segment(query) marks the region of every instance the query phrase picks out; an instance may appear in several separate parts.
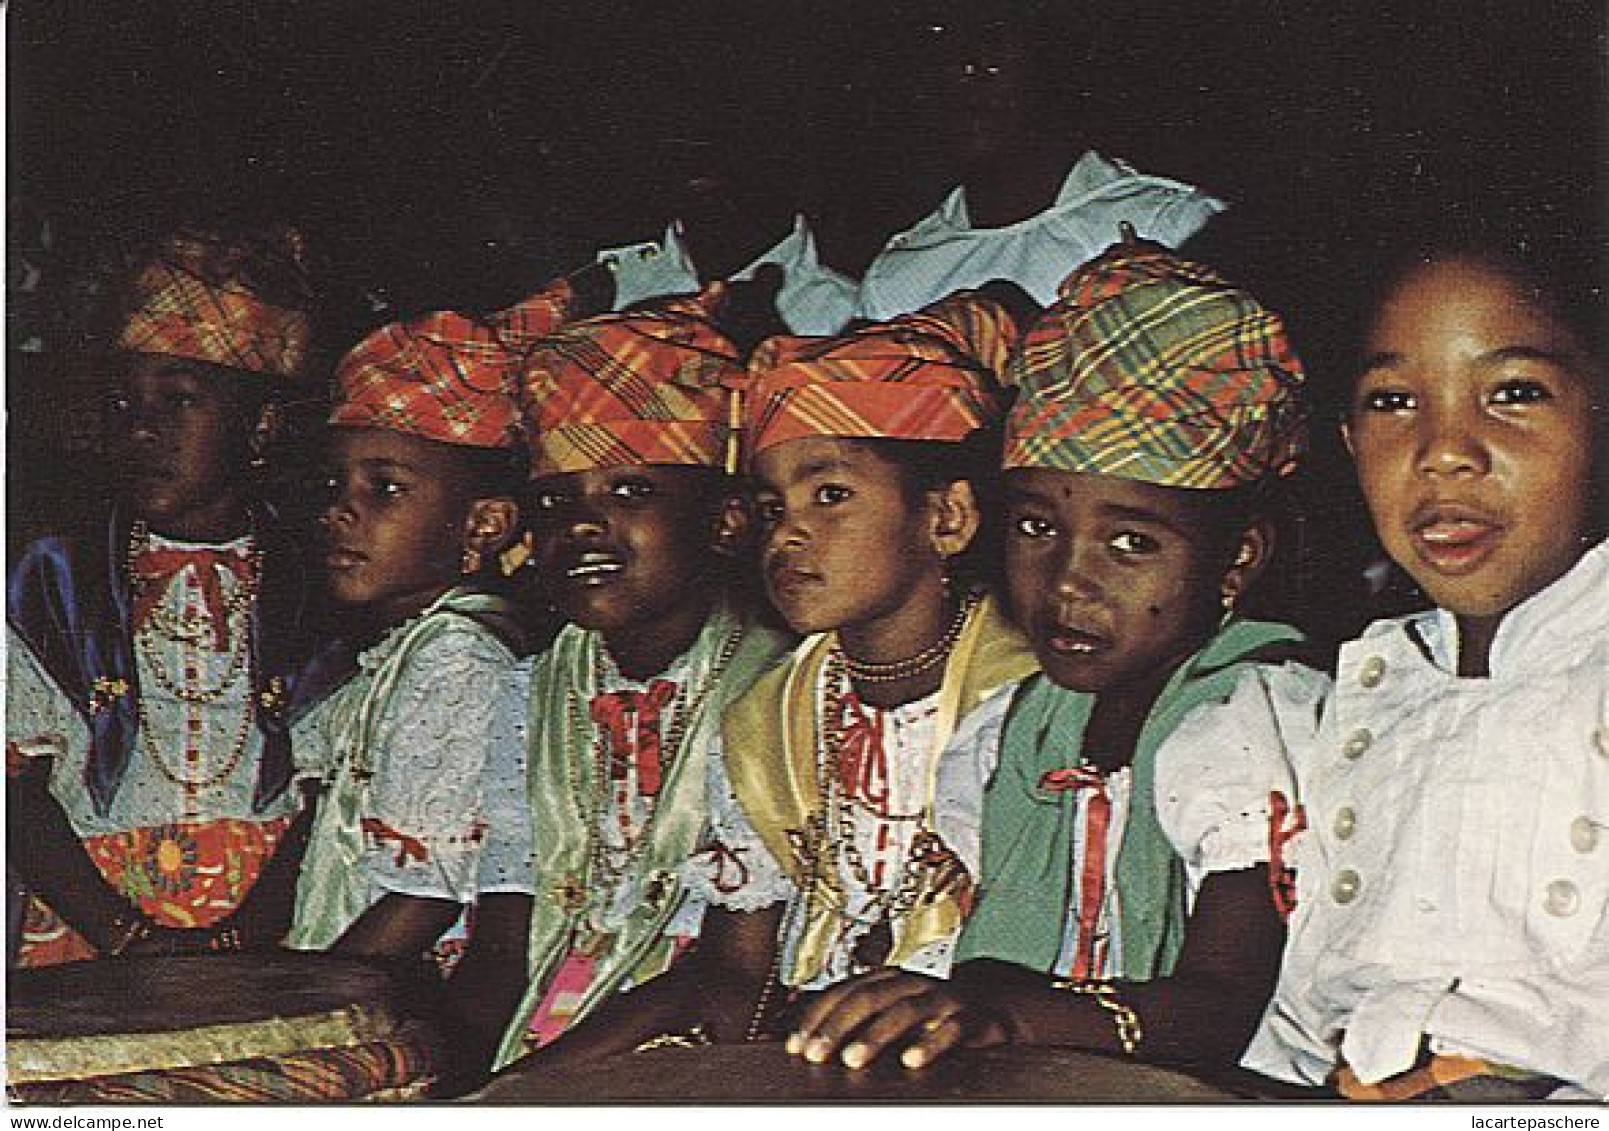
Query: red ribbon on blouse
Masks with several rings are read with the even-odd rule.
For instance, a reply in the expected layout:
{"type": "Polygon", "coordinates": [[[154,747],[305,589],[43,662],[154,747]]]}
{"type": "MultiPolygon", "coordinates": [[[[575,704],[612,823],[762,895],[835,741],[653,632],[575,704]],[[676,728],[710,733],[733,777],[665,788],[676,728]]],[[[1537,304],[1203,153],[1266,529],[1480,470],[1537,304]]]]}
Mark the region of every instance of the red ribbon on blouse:
{"type": "Polygon", "coordinates": [[[841,785],[847,798],[863,801],[876,812],[886,815],[890,796],[889,768],[884,736],[884,716],[882,711],[867,710],[852,692],[842,697],[844,716],[841,724],[840,745],[837,762],[841,785]]]}
{"type": "Polygon", "coordinates": [[[187,549],[144,549],[132,559],[129,570],[145,584],[137,588],[131,615],[131,627],[135,632],[142,628],[176,576],[188,566],[193,566],[200,586],[202,600],[210,619],[217,652],[226,651],[229,641],[229,628],[219,569],[232,573],[240,585],[249,584],[252,579],[252,562],[244,550],[187,549]]]}
{"type": "Polygon", "coordinates": [[[678,687],[674,682],[655,679],[645,691],[624,690],[599,694],[590,704],[590,717],[607,735],[610,753],[608,774],[612,780],[625,780],[630,766],[635,766],[638,794],[647,797],[657,796],[662,783],[664,754],[659,726],[662,713],[677,693],[678,687]]]}
{"type": "Polygon", "coordinates": [[[1050,793],[1091,791],[1086,818],[1086,839],[1083,868],[1079,879],[1078,932],[1073,966],[1066,976],[1075,980],[1097,977],[1094,954],[1100,914],[1104,901],[1108,832],[1111,818],[1112,804],[1104,776],[1092,766],[1080,765],[1045,772],[1039,782],[1039,789],[1050,793]]]}

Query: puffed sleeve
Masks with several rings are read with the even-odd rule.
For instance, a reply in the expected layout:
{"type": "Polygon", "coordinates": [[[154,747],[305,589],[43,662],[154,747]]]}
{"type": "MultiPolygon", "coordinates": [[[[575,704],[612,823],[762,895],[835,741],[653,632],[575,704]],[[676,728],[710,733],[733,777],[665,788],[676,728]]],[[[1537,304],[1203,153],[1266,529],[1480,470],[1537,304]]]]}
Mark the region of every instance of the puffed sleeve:
{"type": "Polygon", "coordinates": [[[1155,770],[1156,810],[1165,834],[1194,876],[1247,868],[1269,861],[1274,834],[1290,832],[1290,818],[1296,804],[1293,768],[1315,743],[1319,718],[1332,682],[1327,675],[1299,664],[1259,665],[1244,673],[1227,699],[1205,704],[1188,714],[1158,749],[1155,770]]]}
{"type": "Polygon", "coordinates": [[[690,893],[707,904],[737,912],[752,912],[792,898],[794,886],[759,836],[738,801],[726,770],[720,738],[715,740],[707,761],[707,791],[710,816],[710,825],[705,848],[689,860],[683,871],[683,882],[690,893]]]}
{"type": "Polygon", "coordinates": [[[398,682],[390,717],[382,722],[374,755],[374,780],[363,822],[367,850],[365,863],[377,885],[400,894],[468,902],[476,895],[481,854],[489,832],[485,802],[486,774],[501,697],[505,694],[512,655],[485,630],[467,621],[421,647],[398,682]]]}

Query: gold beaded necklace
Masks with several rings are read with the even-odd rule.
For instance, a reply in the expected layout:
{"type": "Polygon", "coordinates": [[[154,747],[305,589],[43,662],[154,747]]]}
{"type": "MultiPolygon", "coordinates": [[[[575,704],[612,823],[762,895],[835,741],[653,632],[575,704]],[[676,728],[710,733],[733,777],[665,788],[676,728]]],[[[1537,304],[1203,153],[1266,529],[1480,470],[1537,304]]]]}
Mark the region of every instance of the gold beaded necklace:
{"type": "MultiPolygon", "coordinates": [[[[572,685],[565,692],[570,736],[593,735],[591,751],[592,787],[589,791],[575,770],[585,759],[575,750],[567,761],[571,794],[587,826],[587,889],[596,895],[612,896],[624,876],[635,873],[647,851],[657,798],[646,799],[649,812],[634,832],[622,824],[623,851],[611,853],[601,829],[610,795],[608,739],[582,709],[578,692],[572,685]]],[[[735,626],[726,638],[705,679],[695,693],[689,696],[690,684],[685,678],[665,713],[669,718],[661,748],[668,765],[681,761],[688,728],[720,681],[742,641],[742,626],[735,626]]],[[[601,644],[593,665],[593,688],[600,689],[603,681],[601,644]]]]}
{"type": "Polygon", "coordinates": [[[901,682],[929,672],[943,664],[953,650],[964,630],[969,617],[981,599],[978,594],[973,593],[960,603],[951,621],[938,641],[912,656],[884,663],[861,661],[843,652],[841,660],[851,679],[860,684],[901,682]]]}

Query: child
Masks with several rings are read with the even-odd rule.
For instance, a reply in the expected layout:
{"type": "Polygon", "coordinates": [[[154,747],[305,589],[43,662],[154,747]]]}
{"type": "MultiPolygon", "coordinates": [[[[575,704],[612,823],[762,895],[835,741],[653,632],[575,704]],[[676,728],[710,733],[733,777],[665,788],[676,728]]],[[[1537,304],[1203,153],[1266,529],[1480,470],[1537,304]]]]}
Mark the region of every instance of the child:
{"type": "MultiPolygon", "coordinates": [[[[724,589],[722,559],[737,550],[743,532],[735,482],[725,472],[732,443],[729,387],[742,370],[736,349],[715,324],[723,287],[702,295],[576,323],[538,345],[526,362],[520,389],[531,432],[530,503],[538,569],[551,600],[570,621],[530,674],[530,796],[537,837],[528,952],[529,984],[490,1021],[508,1022],[494,1068],[541,1048],[595,1013],[584,1041],[609,1041],[613,1015],[632,1012],[640,987],[664,973],[700,930],[705,903],[681,875],[703,843],[709,818],[705,759],[723,709],[786,650],[786,638],[761,625],[724,589]]],[[[537,1070],[578,1047],[569,1038],[531,1060],[537,1070]]]]}
{"type": "Polygon", "coordinates": [[[339,398],[330,416],[330,499],[324,510],[327,585],[336,602],[360,616],[368,631],[357,675],[299,728],[300,762],[325,783],[298,891],[290,946],[396,960],[419,959],[485,894],[528,892],[530,830],[518,744],[493,739],[521,635],[511,604],[488,584],[498,555],[512,541],[518,520],[519,414],[509,385],[526,341],[557,326],[570,311],[571,289],[563,281],[486,323],[446,312],[380,328],[347,354],[336,371],[339,398]]]}
{"type": "Polygon", "coordinates": [[[77,536],[46,537],[28,548],[11,572],[8,592],[7,741],[9,861],[31,892],[18,962],[31,966],[129,954],[230,950],[277,943],[287,925],[299,852],[289,727],[329,683],[305,665],[314,651],[298,547],[254,494],[283,389],[304,377],[309,349],[309,298],[299,234],[283,229],[227,234],[186,228],[164,238],[139,265],[116,343],[119,372],[108,422],[114,457],[123,470],[111,513],[77,536]]]}
{"type": "Polygon", "coordinates": [[[1292,467],[1301,436],[1300,369],[1276,316],[1204,267],[1181,260],[1152,244],[1124,243],[1070,277],[1015,359],[1021,394],[1007,422],[1005,569],[1013,614],[1033,645],[1043,671],[994,697],[961,728],[940,770],[937,831],[973,877],[977,899],[958,942],[951,983],[883,973],[840,988],[804,1012],[789,1047],[817,1063],[836,1055],[855,1068],[892,1048],[908,1067],[921,1067],[954,1047],[1016,1042],[1114,1051],[1155,1061],[1229,1064],[1241,1050],[1274,980],[1282,932],[1269,889],[1270,775],[1225,748],[1184,763],[1162,759],[1157,747],[1191,707],[1227,694],[1298,640],[1296,631],[1234,615],[1271,548],[1257,493],[1292,467]]]}
{"type": "Polygon", "coordinates": [[[1609,549],[1602,543],[1606,388],[1601,293],[1580,310],[1556,273],[1496,244],[1467,244],[1415,255],[1393,274],[1374,309],[1344,431],[1375,527],[1386,550],[1437,606],[1429,612],[1375,623],[1340,651],[1335,690],[1313,742],[1290,741],[1309,829],[1297,856],[1297,909],[1278,990],[1244,1063],[1262,1073],[1363,1099],[1451,1098],[1492,1101],[1609,1094],[1609,837],[1609,549]]]}
{"type": "Polygon", "coordinates": [[[911,316],[828,340],[772,339],[752,359],[743,420],[763,533],[762,559],[768,592],[792,628],[810,634],[783,666],[766,676],[729,711],[723,726],[723,806],[712,898],[733,911],[712,925],[703,981],[747,987],[741,1018],[712,994],[700,1000],[701,1018],[719,1040],[766,1036],[783,994],[809,993],[885,964],[944,974],[964,903],[943,854],[934,853],[930,814],[936,757],[960,720],[994,689],[1033,670],[1033,656],[987,595],[969,585],[958,565],[982,523],[975,485],[978,465],[966,443],[998,418],[997,376],[1018,333],[1006,306],[980,293],[962,293],[911,316]]]}

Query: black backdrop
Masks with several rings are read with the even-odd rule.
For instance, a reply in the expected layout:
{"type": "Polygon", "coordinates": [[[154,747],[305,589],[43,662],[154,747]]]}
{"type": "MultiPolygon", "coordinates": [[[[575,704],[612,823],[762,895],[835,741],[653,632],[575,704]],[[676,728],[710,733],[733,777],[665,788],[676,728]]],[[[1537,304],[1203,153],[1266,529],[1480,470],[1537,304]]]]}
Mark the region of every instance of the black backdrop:
{"type": "MultiPolygon", "coordinates": [[[[324,253],[330,311],[325,344],[338,352],[387,309],[493,306],[587,260],[599,245],[654,237],[688,199],[689,184],[742,181],[741,218],[757,229],[800,207],[816,219],[828,259],[855,273],[888,234],[927,212],[952,184],[922,110],[932,76],[919,29],[949,17],[948,0],[620,2],[553,0],[412,3],[23,0],[8,5],[8,240],[14,246],[48,220],[54,260],[73,264],[10,305],[11,545],[55,509],[85,471],[62,454],[91,449],[80,352],[91,295],[73,275],[112,235],[203,201],[215,211],[288,217],[304,226],[324,253]],[[48,327],[37,351],[19,356],[20,319],[48,327]]],[[[1093,124],[1087,103],[1070,102],[1044,129],[1085,129],[1104,152],[1204,186],[1236,203],[1225,230],[1238,271],[1291,313],[1321,392],[1331,385],[1359,247],[1383,226],[1425,207],[1518,207],[1602,243],[1606,9],[1601,0],[1173,1],[1006,0],[998,7],[1033,27],[1049,58],[1098,71],[1108,94],[1093,124]]],[[[1359,545],[1356,507],[1328,437],[1320,442],[1316,496],[1325,515],[1308,549],[1321,572],[1359,545]]]]}

